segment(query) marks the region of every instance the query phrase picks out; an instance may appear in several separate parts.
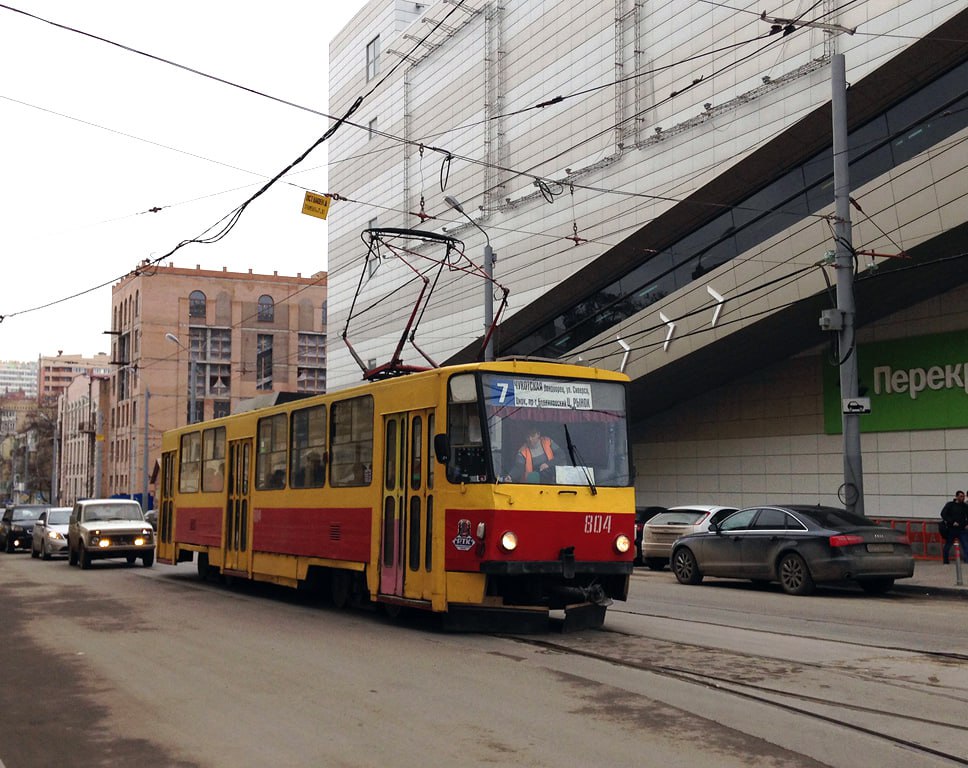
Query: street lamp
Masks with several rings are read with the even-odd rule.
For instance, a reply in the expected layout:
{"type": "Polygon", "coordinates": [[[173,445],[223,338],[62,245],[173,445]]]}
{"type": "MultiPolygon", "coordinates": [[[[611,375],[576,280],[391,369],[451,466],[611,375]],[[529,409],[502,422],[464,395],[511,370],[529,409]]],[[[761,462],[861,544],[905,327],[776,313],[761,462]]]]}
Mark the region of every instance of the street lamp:
{"type": "Polygon", "coordinates": [[[190,378],[189,405],[189,418],[188,423],[192,424],[196,422],[196,393],[197,371],[197,362],[191,354],[190,350],[183,345],[175,334],[169,332],[165,334],[166,340],[171,341],[189,354],[190,371],[189,378],[190,378]]]}
{"type": "Polygon", "coordinates": [[[485,286],[484,307],[484,332],[486,341],[484,352],[484,361],[490,361],[494,360],[493,339],[490,333],[493,320],[493,271],[495,259],[491,245],[486,231],[464,211],[459,201],[454,196],[445,196],[444,200],[452,208],[462,215],[485,236],[484,261],[485,286]]]}

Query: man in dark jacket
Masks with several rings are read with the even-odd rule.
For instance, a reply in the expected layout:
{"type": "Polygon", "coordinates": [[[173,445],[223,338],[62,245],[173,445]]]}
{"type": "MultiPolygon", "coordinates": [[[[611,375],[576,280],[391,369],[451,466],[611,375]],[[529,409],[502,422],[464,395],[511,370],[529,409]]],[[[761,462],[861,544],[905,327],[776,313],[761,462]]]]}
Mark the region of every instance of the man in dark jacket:
{"type": "Polygon", "coordinates": [[[945,542],[943,548],[943,563],[948,565],[950,550],[956,540],[960,543],[962,561],[968,564],[968,507],[965,502],[965,493],[958,489],[953,500],[946,503],[941,512],[941,518],[946,524],[945,542]]]}

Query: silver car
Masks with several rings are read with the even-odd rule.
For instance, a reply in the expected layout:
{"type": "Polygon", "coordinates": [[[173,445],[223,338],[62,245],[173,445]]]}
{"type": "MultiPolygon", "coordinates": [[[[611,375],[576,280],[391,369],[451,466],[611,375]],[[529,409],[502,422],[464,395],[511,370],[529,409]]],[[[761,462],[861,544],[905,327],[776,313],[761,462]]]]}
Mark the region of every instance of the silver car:
{"type": "Polygon", "coordinates": [[[651,518],[644,524],[641,543],[642,561],[652,570],[662,570],[670,561],[673,543],[682,536],[708,530],[711,523],[718,523],[737,510],[733,507],[710,505],[687,505],[673,507],[651,518]]]}
{"type": "Polygon", "coordinates": [[[40,557],[45,560],[49,560],[53,554],[66,554],[68,545],[67,536],[71,507],[53,507],[43,512],[34,524],[31,547],[31,556],[35,558],[40,557]]]}

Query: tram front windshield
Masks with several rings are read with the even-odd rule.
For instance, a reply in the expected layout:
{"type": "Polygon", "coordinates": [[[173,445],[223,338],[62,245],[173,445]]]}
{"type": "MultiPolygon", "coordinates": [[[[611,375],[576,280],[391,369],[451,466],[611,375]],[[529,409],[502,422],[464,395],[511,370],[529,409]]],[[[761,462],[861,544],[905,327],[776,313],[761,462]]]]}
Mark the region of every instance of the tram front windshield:
{"type": "Polygon", "coordinates": [[[625,387],[622,383],[513,374],[468,374],[451,377],[448,396],[448,443],[451,450],[446,473],[451,482],[485,482],[622,487],[630,484],[625,387]]]}

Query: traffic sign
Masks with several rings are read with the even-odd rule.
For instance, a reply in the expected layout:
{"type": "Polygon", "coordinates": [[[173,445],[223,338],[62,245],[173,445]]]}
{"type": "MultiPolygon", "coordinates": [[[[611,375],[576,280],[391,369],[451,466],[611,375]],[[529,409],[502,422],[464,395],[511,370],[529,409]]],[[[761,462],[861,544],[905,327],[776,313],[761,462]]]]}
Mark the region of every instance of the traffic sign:
{"type": "Polygon", "coordinates": [[[306,191],[302,209],[302,213],[323,219],[327,218],[328,212],[332,197],[325,195],[321,195],[306,191]]]}

